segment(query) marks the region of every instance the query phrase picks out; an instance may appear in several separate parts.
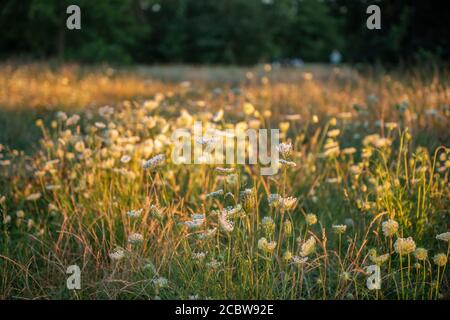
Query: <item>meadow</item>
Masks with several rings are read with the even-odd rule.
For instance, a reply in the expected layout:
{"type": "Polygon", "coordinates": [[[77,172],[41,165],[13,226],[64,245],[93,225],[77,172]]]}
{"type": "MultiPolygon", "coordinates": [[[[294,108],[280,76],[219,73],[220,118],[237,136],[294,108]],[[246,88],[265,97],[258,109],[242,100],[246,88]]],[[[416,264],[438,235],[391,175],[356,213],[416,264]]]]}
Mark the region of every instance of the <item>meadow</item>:
{"type": "Polygon", "coordinates": [[[450,96],[449,77],[446,72],[371,71],[362,73],[348,67],[333,68],[322,65],[308,65],[300,69],[278,68],[268,65],[249,68],[171,66],[122,68],[64,65],[3,63],[0,71],[0,299],[450,299],[448,264],[449,257],[450,171],[450,96]],[[274,176],[261,176],[257,165],[174,164],[171,160],[171,134],[177,129],[190,129],[196,120],[219,133],[227,129],[280,129],[280,171],[274,176]],[[66,270],[72,264],[81,268],[81,290],[67,290],[66,270]],[[369,266],[379,266],[381,283],[378,289],[368,289],[369,266]]]}

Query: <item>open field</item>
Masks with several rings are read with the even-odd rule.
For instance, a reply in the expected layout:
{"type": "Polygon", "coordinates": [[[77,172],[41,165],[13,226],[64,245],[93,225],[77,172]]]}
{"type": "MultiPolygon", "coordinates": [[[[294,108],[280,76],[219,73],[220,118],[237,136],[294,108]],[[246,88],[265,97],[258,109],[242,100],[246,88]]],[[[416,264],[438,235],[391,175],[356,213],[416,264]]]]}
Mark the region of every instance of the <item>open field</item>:
{"type": "Polygon", "coordinates": [[[450,181],[450,89],[448,73],[424,76],[421,72],[362,75],[349,68],[334,69],[317,64],[299,69],[275,69],[268,65],[251,68],[199,67],[143,67],[128,69],[68,65],[58,68],[40,64],[20,65],[2,64],[0,70],[0,298],[39,299],[71,298],[174,299],[450,299],[447,262],[449,257],[450,181]],[[178,129],[190,130],[196,121],[219,134],[227,129],[280,129],[281,155],[280,169],[276,175],[264,176],[259,173],[261,165],[175,164],[171,156],[174,146],[170,136],[178,129]],[[66,268],[77,264],[81,270],[81,290],[68,290],[66,268]],[[369,265],[380,266],[381,288],[370,291],[366,286],[369,265]]]}

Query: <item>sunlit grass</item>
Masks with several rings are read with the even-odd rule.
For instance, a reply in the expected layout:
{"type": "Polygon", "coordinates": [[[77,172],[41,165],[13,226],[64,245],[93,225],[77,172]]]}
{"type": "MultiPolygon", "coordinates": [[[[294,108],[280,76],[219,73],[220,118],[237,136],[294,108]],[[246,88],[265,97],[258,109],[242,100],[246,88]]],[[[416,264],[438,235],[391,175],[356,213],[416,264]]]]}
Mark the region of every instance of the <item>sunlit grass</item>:
{"type": "MultiPolygon", "coordinates": [[[[133,73],[99,70],[82,71],[74,67],[54,71],[42,66],[16,68],[2,66],[0,104],[9,112],[19,107],[33,110],[44,107],[54,111],[46,121],[37,120],[35,124],[40,136],[36,152],[24,154],[5,144],[0,151],[0,209],[2,215],[0,245],[0,296],[6,298],[115,298],[356,299],[448,299],[449,211],[450,152],[448,148],[449,88],[437,77],[428,82],[412,78],[402,81],[386,76],[373,79],[350,73],[342,77],[337,69],[322,77],[309,72],[263,69],[239,70],[228,79],[206,81],[199,79],[172,79],[167,83],[151,80],[161,70],[133,73]],[[190,128],[196,119],[217,130],[232,128],[280,128],[283,145],[283,159],[296,165],[284,165],[276,176],[261,176],[256,165],[177,165],[171,162],[171,133],[178,128],[190,128]],[[69,292],[66,287],[66,267],[78,264],[82,270],[82,290],[69,292]],[[381,290],[368,290],[366,266],[375,264],[381,267],[381,290]]],[[[31,128],[24,126],[19,130],[25,134],[31,128]]]]}

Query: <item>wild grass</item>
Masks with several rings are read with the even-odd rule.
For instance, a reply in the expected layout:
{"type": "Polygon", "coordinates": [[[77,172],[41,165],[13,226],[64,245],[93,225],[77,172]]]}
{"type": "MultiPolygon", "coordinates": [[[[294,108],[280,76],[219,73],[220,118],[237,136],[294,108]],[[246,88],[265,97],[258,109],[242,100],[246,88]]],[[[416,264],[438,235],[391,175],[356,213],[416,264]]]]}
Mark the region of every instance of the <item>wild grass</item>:
{"type": "Polygon", "coordinates": [[[450,149],[448,136],[450,92],[445,78],[435,76],[425,80],[415,77],[398,78],[393,75],[370,77],[348,70],[273,70],[268,66],[249,70],[203,69],[206,81],[191,69],[171,69],[165,80],[160,69],[125,71],[103,68],[83,70],[75,66],[53,69],[41,65],[15,66],[3,65],[0,72],[2,117],[3,144],[0,150],[0,298],[141,299],[449,299],[449,290],[447,262],[449,254],[450,149]],[[280,128],[285,150],[283,159],[296,165],[283,165],[276,176],[260,176],[259,165],[178,165],[171,161],[171,133],[180,128],[190,128],[196,120],[211,128],[280,128]],[[75,264],[82,269],[82,289],[73,291],[66,289],[66,267],[75,264]],[[379,265],[381,272],[381,289],[369,290],[366,285],[369,265],[379,265]],[[22,118],[36,126],[19,125],[22,118]],[[165,161],[157,162],[157,155],[165,155],[165,161]],[[35,142],[36,148],[21,151],[35,142]]]}

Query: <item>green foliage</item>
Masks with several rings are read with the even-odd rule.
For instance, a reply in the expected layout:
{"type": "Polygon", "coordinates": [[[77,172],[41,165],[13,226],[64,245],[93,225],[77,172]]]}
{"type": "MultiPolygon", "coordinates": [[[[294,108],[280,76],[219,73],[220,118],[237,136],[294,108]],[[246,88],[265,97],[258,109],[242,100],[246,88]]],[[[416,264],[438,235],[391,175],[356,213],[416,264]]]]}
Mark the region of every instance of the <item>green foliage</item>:
{"type": "Polygon", "coordinates": [[[307,61],[328,61],[330,52],[335,48],[342,52],[344,61],[359,62],[398,62],[404,60],[421,61],[424,54],[416,54],[420,51],[441,61],[448,61],[450,33],[446,24],[445,9],[437,10],[431,3],[423,2],[413,5],[385,0],[375,2],[381,9],[382,30],[367,30],[366,25],[368,2],[360,0],[235,0],[220,1],[200,0],[101,0],[97,1],[83,0],[4,0],[0,6],[0,28],[3,32],[0,38],[0,57],[28,56],[32,58],[43,58],[56,57],[87,62],[152,63],[156,62],[248,64],[297,58],[307,61]],[[79,4],[82,14],[82,29],[76,31],[66,30],[66,7],[71,4],[79,4]]]}
{"type": "Polygon", "coordinates": [[[307,0],[297,3],[296,12],[287,31],[287,35],[296,35],[290,39],[288,49],[291,56],[299,55],[304,59],[310,61],[318,60],[323,61],[327,59],[331,50],[341,46],[342,38],[338,29],[338,21],[330,13],[329,9],[325,3],[314,0],[307,0]]]}
{"type": "Polygon", "coordinates": [[[132,0],[113,0],[107,1],[103,0],[97,1],[82,0],[70,1],[66,0],[50,1],[30,0],[28,1],[6,1],[0,12],[2,19],[0,26],[3,30],[10,29],[9,35],[0,41],[1,52],[5,55],[29,53],[32,57],[43,58],[57,56],[62,59],[64,58],[89,62],[111,61],[123,63],[132,62],[133,52],[148,33],[149,29],[148,25],[141,24],[133,14],[136,2],[132,0]],[[66,8],[73,3],[81,7],[82,30],[71,31],[66,28],[66,8]],[[23,41],[22,45],[18,46],[12,43],[23,41]]]}

